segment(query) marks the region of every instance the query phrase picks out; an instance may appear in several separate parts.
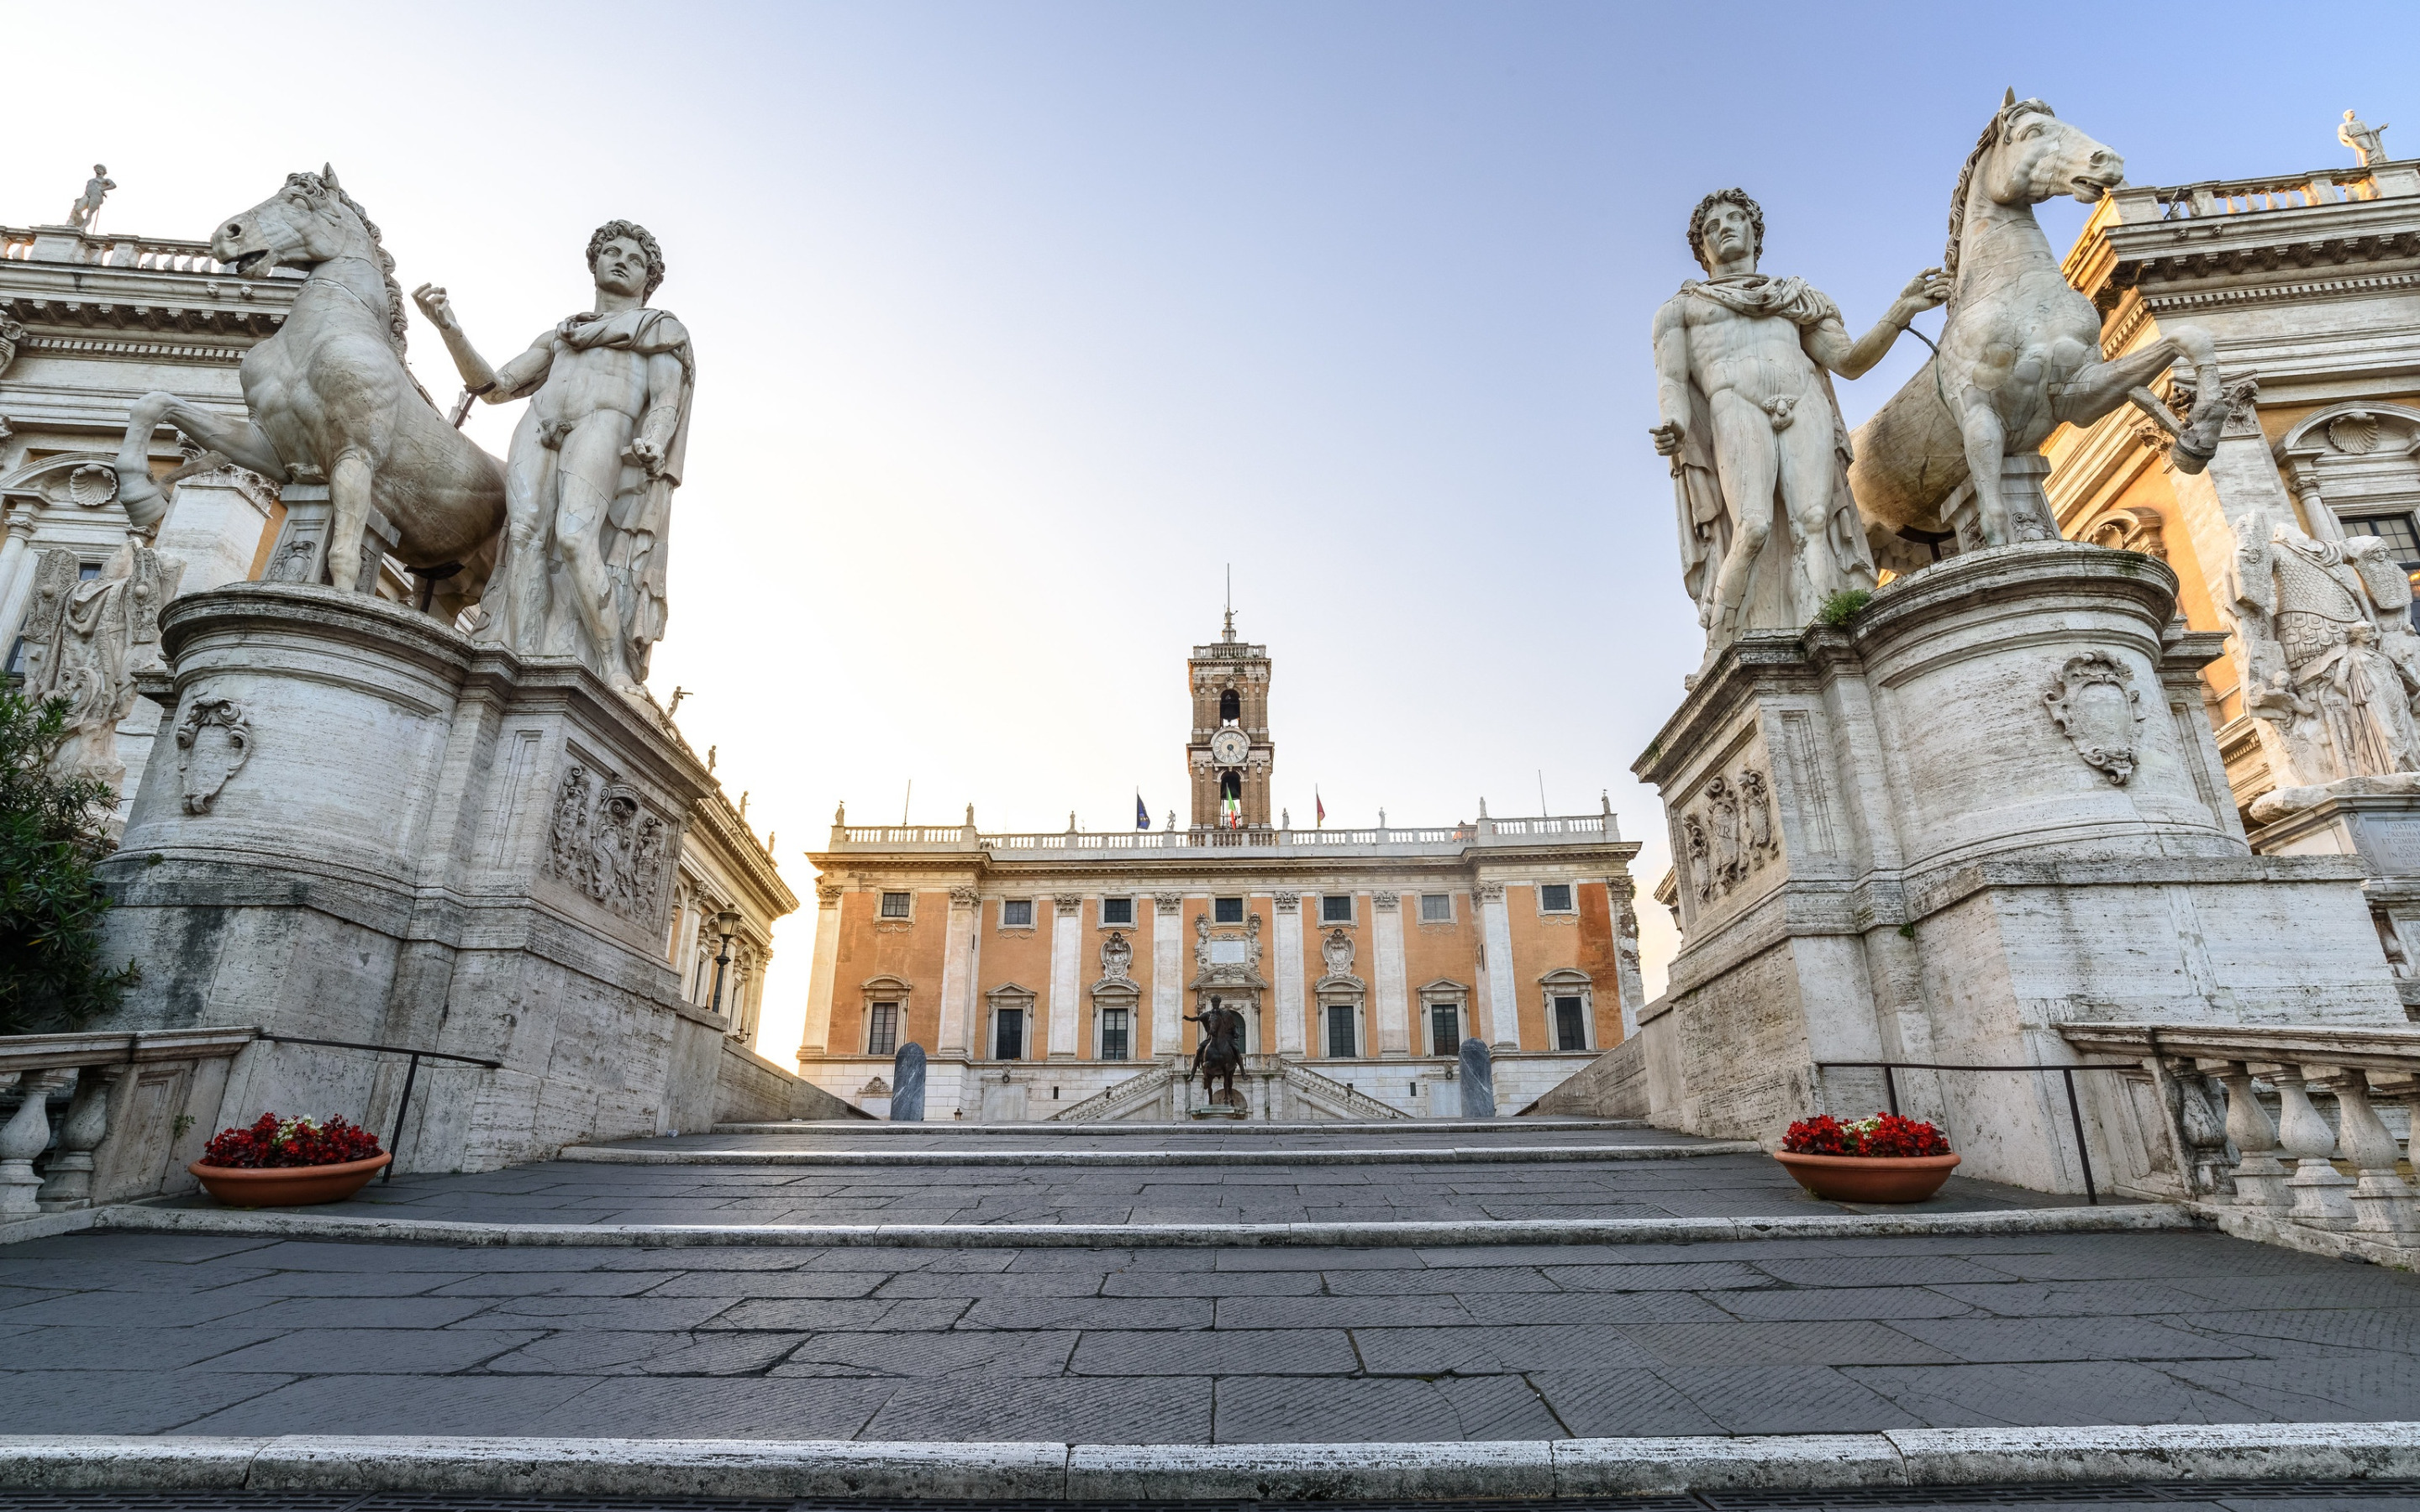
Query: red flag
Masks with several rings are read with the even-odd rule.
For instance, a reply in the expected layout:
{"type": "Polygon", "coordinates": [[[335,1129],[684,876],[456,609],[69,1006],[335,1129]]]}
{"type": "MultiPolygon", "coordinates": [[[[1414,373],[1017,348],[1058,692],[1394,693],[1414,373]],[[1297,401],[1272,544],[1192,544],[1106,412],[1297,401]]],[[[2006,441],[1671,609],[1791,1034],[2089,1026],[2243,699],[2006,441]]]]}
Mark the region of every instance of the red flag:
{"type": "Polygon", "coordinates": [[[1317,788],[1315,786],[1315,828],[1324,825],[1325,809],[1317,788]]]}

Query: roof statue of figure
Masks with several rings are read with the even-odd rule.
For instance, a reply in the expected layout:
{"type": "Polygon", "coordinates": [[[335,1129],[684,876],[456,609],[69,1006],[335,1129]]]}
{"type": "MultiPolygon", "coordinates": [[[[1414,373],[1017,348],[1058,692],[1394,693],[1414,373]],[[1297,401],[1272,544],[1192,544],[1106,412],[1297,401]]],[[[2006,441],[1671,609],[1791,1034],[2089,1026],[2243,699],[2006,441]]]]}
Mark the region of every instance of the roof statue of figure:
{"type": "Polygon", "coordinates": [[[442,286],[423,285],[412,298],[442,333],[470,393],[493,405],[530,398],[506,456],[506,540],[483,608],[479,637],[525,654],[575,653],[627,696],[640,697],[652,647],[663,629],[670,501],[681,478],[695,376],[689,333],[675,316],[647,303],[666,274],[657,239],[635,223],[617,219],[597,228],[585,252],[595,288],[592,306],[540,333],[521,354],[493,367],[472,347],[442,286]]]}
{"type": "Polygon", "coordinates": [[[1684,579],[1707,635],[1708,662],[1745,630],[1799,628],[1813,619],[1831,594],[1874,587],[1875,574],[1847,481],[1848,437],[1830,375],[1854,378],[1881,360],[1915,315],[1944,302],[1949,288],[1939,269],[1927,269],[1909,281],[1881,323],[1853,341],[1835,304],[1798,277],[1774,278],[1758,271],[1765,228],[1760,206],[1736,187],[1707,194],[1689,218],[1688,244],[1708,278],[1685,283],[1653,318],[1659,421],[1651,435],[1674,477],[1684,579]],[[1776,513],[1786,521],[1787,539],[1772,541],[1776,513]]]}
{"type": "Polygon", "coordinates": [[[2361,166],[2371,167],[2387,161],[2388,155],[2382,144],[2382,132],[2389,127],[2387,122],[2372,128],[2361,121],[2353,110],[2347,109],[2336,133],[2339,141],[2353,150],[2361,166]]]}
{"type": "Polygon", "coordinates": [[[108,193],[117,187],[110,177],[104,165],[97,163],[93,165],[93,174],[78,199],[73,202],[68,216],[68,224],[77,230],[88,233],[95,231],[98,214],[108,193]]]}

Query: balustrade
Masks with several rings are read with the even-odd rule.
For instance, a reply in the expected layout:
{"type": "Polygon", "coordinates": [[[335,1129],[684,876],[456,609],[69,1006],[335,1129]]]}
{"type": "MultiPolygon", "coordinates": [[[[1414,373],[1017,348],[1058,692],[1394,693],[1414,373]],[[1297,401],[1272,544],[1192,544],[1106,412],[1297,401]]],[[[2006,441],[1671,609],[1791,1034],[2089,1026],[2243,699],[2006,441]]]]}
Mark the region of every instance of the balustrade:
{"type": "Polygon", "coordinates": [[[2135,1059],[2165,1095],[2181,1180],[2190,1195],[2316,1234],[2355,1235],[2398,1249],[2420,1249],[2420,1187],[2404,1174],[2404,1150],[2376,1106],[2380,1099],[2404,1106],[2407,1131],[2420,1124],[2420,1029],[2393,1027],[2086,1024],[2063,1026],[2062,1035],[2077,1051],[2135,1059]],[[2205,1084],[2223,1088],[2224,1120],[2206,1103],[2205,1084]],[[2320,1104],[2334,1105],[2333,1123],[2320,1104]]]}
{"type": "Polygon", "coordinates": [[[188,1186],[182,1166],[212,1131],[229,1059],[256,1039],[256,1030],[244,1027],[141,1032],[57,1034],[0,1038],[0,1089],[14,1089],[20,1101],[0,1127],[0,1223],[188,1186]],[[50,1103],[71,1084],[54,1137],[50,1103]]]}
{"type": "Polygon", "coordinates": [[[2209,182],[2151,190],[2160,207],[2160,219],[2169,220],[2247,214],[2379,198],[2381,193],[2374,172],[2366,168],[2260,178],[2209,182]]]}

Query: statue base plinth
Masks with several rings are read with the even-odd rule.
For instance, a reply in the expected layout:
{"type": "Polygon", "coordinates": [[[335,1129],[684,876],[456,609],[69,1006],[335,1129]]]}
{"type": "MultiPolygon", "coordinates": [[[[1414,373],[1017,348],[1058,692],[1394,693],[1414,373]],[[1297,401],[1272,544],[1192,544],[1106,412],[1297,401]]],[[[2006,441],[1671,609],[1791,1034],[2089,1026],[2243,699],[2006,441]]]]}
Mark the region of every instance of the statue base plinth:
{"type": "MultiPolygon", "coordinates": [[[[1859,1118],[1886,1105],[1880,1072],[1819,1063],[1881,1060],[1984,1066],[2075,1063],[2056,1026],[2069,1021],[2403,1024],[2402,1005],[2364,904],[2357,862],[2325,856],[2256,856],[2242,835],[2201,702],[2198,669],[2220,654],[2222,638],[2172,625],[2175,579],[2150,557],[2044,541],[1961,554],[1887,586],[1849,625],[1745,638],[1726,651],[1633,769],[1664,795],[1683,937],[1665,997],[1643,1013],[1639,1047],[1654,1121],[1698,1134],[1776,1142],[1787,1122],[1818,1111],[1859,1118]]],[[[2081,1172],[2056,1078],[2016,1073],[1899,1072],[1901,1110],[1942,1122],[1968,1174],[2049,1191],[2082,1192],[2081,1172]]],[[[2166,1144],[2150,1092],[2107,1075],[2080,1079],[2098,1178],[2157,1183],[2166,1144]]]]}
{"type": "Polygon", "coordinates": [[[228,1122],[265,1112],[357,1119],[390,1145],[401,1169],[485,1169],[546,1156],[567,1143],[711,1127],[723,1020],[682,1000],[664,948],[670,896],[688,813],[713,780],[650,708],[624,700],[576,662],[518,658],[394,603],[302,584],[250,583],[183,596],[161,615],[167,665],[143,689],[167,711],[117,853],[101,869],[115,903],[106,922],[107,957],[143,967],[112,1028],[252,1025],[276,1034],[427,1049],[502,1061],[502,1070],[422,1062],[404,1130],[392,1126],[406,1066],[399,1057],[264,1042],[245,1051],[227,1088],[228,1122]]]}

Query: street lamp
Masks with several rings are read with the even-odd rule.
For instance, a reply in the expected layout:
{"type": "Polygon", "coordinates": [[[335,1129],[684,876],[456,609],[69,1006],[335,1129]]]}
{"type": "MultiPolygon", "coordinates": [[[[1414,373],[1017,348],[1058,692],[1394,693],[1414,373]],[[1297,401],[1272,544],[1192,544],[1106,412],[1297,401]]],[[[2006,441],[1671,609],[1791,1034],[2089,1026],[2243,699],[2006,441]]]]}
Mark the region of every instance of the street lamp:
{"type": "Polygon", "coordinates": [[[711,1010],[719,1014],[722,1011],[721,999],[725,969],[730,960],[731,942],[742,918],[735,910],[723,909],[715,916],[714,924],[721,938],[721,950],[716,961],[716,971],[710,1003],[711,1010]]]}

